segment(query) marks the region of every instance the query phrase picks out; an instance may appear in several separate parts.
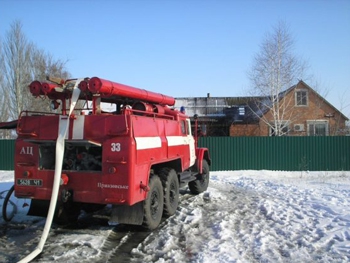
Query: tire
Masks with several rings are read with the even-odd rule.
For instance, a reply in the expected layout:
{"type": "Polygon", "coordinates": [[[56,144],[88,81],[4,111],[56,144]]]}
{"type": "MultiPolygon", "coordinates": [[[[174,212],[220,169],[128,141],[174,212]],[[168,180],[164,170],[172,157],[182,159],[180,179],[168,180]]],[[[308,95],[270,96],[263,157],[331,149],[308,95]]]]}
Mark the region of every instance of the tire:
{"type": "Polygon", "coordinates": [[[150,189],[144,202],[144,215],[143,226],[151,230],[157,228],[161,221],[163,212],[164,198],[163,189],[162,184],[160,178],[156,175],[152,175],[149,182],[149,187],[150,189]]]}
{"type": "Polygon", "coordinates": [[[10,200],[10,198],[14,191],[14,184],[7,193],[3,203],[2,212],[2,214],[4,221],[9,222],[11,221],[14,215],[17,211],[17,207],[15,205],[13,210],[11,214],[12,215],[8,215],[7,211],[7,207],[10,200]]]}
{"type": "Polygon", "coordinates": [[[165,216],[169,216],[174,215],[178,207],[179,201],[179,183],[177,175],[175,170],[170,168],[163,168],[160,172],[160,176],[162,181],[164,192],[164,208],[163,215],[165,216]]]}
{"type": "Polygon", "coordinates": [[[193,181],[189,182],[188,186],[192,194],[198,194],[203,192],[207,190],[209,183],[209,175],[210,171],[209,170],[209,166],[206,160],[203,160],[202,167],[202,169],[203,173],[197,175],[197,179],[193,181]]]}

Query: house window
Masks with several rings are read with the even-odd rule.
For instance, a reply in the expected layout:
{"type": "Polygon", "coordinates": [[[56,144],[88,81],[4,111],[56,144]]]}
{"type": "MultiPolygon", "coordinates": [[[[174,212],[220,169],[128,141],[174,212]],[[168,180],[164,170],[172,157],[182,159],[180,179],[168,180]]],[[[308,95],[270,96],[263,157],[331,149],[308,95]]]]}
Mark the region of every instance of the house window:
{"type": "Polygon", "coordinates": [[[307,121],[308,129],[308,135],[311,136],[328,136],[329,134],[329,130],[328,121],[307,121]]]}
{"type": "Polygon", "coordinates": [[[240,116],[244,116],[245,114],[245,107],[241,106],[238,108],[238,111],[240,116]]]}
{"type": "Polygon", "coordinates": [[[308,104],[308,94],[307,90],[296,90],[295,95],[295,100],[296,106],[307,106],[308,104]]]}

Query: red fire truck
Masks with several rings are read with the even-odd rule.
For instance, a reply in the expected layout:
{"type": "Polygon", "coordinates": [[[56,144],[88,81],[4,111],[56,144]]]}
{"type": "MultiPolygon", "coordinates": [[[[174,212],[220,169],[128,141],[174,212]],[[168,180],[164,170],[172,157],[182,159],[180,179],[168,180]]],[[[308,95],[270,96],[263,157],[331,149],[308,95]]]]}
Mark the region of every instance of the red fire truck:
{"type": "Polygon", "coordinates": [[[59,163],[60,173],[60,184],[58,192],[58,200],[54,218],[58,221],[73,221],[77,219],[81,210],[93,211],[107,205],[111,207],[110,221],[126,224],[143,225],[150,229],[157,228],[163,216],[173,215],[176,211],[179,201],[179,189],[187,184],[192,194],[199,194],[208,188],[210,158],[208,149],[197,147],[196,136],[192,136],[190,118],[180,111],[169,108],[175,104],[175,98],[94,77],[92,78],[63,80],[51,78],[49,83],[34,81],[29,86],[32,95],[36,97],[44,97],[51,100],[53,112],[34,112],[29,110],[21,112],[17,122],[17,137],[15,149],[15,197],[31,199],[30,215],[46,216],[53,190],[55,169],[57,170],[57,156],[62,155],[62,164],[59,163]],[[105,111],[102,104],[113,105],[113,110],[105,111]],[[64,145],[60,148],[57,144],[59,136],[63,137],[64,145]],[[73,96],[75,86],[79,89],[75,100],[73,96]],[[66,127],[66,132],[61,131],[66,127]]]}

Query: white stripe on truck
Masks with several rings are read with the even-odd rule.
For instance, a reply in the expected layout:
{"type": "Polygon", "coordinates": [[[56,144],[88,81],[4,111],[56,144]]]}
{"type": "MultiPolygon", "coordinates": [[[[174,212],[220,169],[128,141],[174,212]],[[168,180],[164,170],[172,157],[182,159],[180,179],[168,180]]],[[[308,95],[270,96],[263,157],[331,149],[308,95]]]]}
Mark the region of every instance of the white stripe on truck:
{"type": "Polygon", "coordinates": [[[137,150],[150,149],[157,148],[161,148],[161,138],[159,137],[135,137],[136,144],[136,148],[137,150]]]}
{"type": "MultiPolygon", "coordinates": [[[[157,148],[161,148],[161,139],[158,135],[154,137],[135,137],[136,144],[136,148],[137,150],[150,149],[157,148]]],[[[169,147],[172,146],[189,145],[190,143],[187,136],[168,136],[166,137],[168,144],[169,147]]]]}

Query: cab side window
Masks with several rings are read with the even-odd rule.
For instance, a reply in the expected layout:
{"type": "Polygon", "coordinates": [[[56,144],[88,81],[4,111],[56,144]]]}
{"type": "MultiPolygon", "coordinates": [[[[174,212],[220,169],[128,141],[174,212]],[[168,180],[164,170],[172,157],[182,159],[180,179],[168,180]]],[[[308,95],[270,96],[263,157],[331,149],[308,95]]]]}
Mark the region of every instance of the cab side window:
{"type": "Polygon", "coordinates": [[[190,118],[189,120],[188,118],[186,123],[187,129],[187,135],[192,135],[191,126],[190,118]]]}
{"type": "Polygon", "coordinates": [[[182,134],[186,134],[186,123],[183,119],[181,122],[181,130],[182,134]]]}

